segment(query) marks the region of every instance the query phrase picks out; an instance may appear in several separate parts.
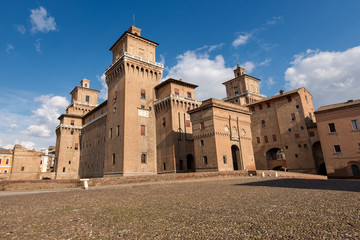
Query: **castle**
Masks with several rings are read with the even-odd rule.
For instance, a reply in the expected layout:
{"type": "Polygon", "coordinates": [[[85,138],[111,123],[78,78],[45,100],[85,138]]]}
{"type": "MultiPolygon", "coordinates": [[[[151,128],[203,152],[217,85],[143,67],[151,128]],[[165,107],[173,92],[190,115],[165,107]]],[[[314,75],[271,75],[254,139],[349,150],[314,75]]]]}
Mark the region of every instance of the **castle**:
{"type": "Polygon", "coordinates": [[[141,36],[141,29],[131,26],[110,48],[113,54],[112,63],[105,72],[108,89],[108,100],[98,105],[98,90],[90,89],[90,80],[81,79],[81,86],[76,86],[71,92],[72,100],[65,113],[59,117],[60,124],[56,129],[56,152],[55,163],[56,179],[69,179],[83,177],[101,177],[105,175],[127,175],[198,171],[224,171],[266,169],[285,169],[292,171],[315,173],[321,171],[322,157],[321,148],[317,147],[319,140],[316,128],[311,94],[303,88],[274,96],[269,98],[259,93],[258,79],[245,74],[245,70],[239,66],[234,70],[234,78],[224,83],[227,96],[224,100],[210,99],[201,102],[195,98],[194,90],[197,86],[180,79],[170,79],[160,82],[163,74],[163,65],[155,61],[155,51],[158,44],[141,36]]]}

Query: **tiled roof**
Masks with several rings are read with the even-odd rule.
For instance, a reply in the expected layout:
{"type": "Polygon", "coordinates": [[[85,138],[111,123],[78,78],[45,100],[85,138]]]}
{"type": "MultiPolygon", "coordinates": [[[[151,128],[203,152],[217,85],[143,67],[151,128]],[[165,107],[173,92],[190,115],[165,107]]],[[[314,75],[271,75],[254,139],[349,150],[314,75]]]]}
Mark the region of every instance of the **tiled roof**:
{"type": "Polygon", "coordinates": [[[290,91],[286,92],[285,92],[282,94],[280,94],[270,97],[254,102],[244,105],[246,106],[250,106],[265,102],[279,98],[293,94],[298,92],[303,89],[307,91],[304,87],[300,88],[290,91]]]}
{"type": "Polygon", "coordinates": [[[356,99],[358,100],[348,100],[350,101],[334,104],[323,106],[316,110],[315,113],[321,112],[324,111],[328,111],[337,109],[341,108],[352,107],[350,106],[360,105],[360,99],[356,99]]]}

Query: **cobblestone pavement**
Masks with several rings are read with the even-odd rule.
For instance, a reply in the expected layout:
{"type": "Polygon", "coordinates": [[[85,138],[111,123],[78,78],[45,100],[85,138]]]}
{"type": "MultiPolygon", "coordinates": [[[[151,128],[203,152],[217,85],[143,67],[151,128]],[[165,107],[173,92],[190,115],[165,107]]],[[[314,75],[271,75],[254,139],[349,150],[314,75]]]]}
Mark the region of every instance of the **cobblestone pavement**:
{"type": "Polygon", "coordinates": [[[352,180],[315,180],[262,178],[237,178],[235,179],[214,179],[146,184],[137,184],[94,188],[87,191],[78,189],[54,192],[6,196],[0,197],[0,239],[7,239],[360,239],[360,181],[352,180]]]}

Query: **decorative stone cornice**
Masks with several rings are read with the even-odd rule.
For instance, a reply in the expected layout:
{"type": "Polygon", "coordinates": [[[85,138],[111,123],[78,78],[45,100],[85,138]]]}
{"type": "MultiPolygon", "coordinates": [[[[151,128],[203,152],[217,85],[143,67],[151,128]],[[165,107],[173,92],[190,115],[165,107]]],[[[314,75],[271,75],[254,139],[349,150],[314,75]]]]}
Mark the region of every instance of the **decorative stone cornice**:
{"type": "Polygon", "coordinates": [[[247,90],[247,91],[242,92],[232,96],[221,99],[224,100],[224,101],[232,99],[238,97],[245,96],[243,95],[249,96],[250,94],[253,95],[264,98],[266,98],[266,95],[265,95],[258,93],[257,93],[250,91],[247,90]]]}
{"type": "Polygon", "coordinates": [[[194,99],[182,97],[178,95],[172,94],[169,95],[160,99],[154,101],[154,106],[160,104],[160,103],[165,101],[169,99],[173,99],[180,100],[185,102],[192,103],[200,105],[202,104],[202,101],[199,101],[194,99]]]}
{"type": "Polygon", "coordinates": [[[61,124],[57,126],[56,129],[57,130],[59,128],[64,128],[75,129],[80,130],[83,128],[81,126],[77,126],[65,124],[61,124]]]}

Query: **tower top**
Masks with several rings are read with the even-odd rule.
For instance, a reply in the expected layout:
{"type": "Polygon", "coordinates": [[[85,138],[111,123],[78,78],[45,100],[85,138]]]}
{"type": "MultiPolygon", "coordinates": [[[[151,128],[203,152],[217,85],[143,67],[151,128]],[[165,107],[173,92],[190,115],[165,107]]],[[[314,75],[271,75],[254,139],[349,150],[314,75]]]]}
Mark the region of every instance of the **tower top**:
{"type": "Polygon", "coordinates": [[[90,80],[86,79],[86,77],[84,78],[80,81],[81,87],[88,88],[90,87],[90,80]]]}
{"type": "Polygon", "coordinates": [[[133,25],[126,31],[136,35],[141,36],[141,29],[136,27],[133,25]]]}
{"type": "Polygon", "coordinates": [[[241,67],[240,67],[239,63],[237,63],[237,67],[238,68],[234,69],[234,73],[235,77],[239,77],[240,76],[245,75],[245,69],[241,67]]]}

